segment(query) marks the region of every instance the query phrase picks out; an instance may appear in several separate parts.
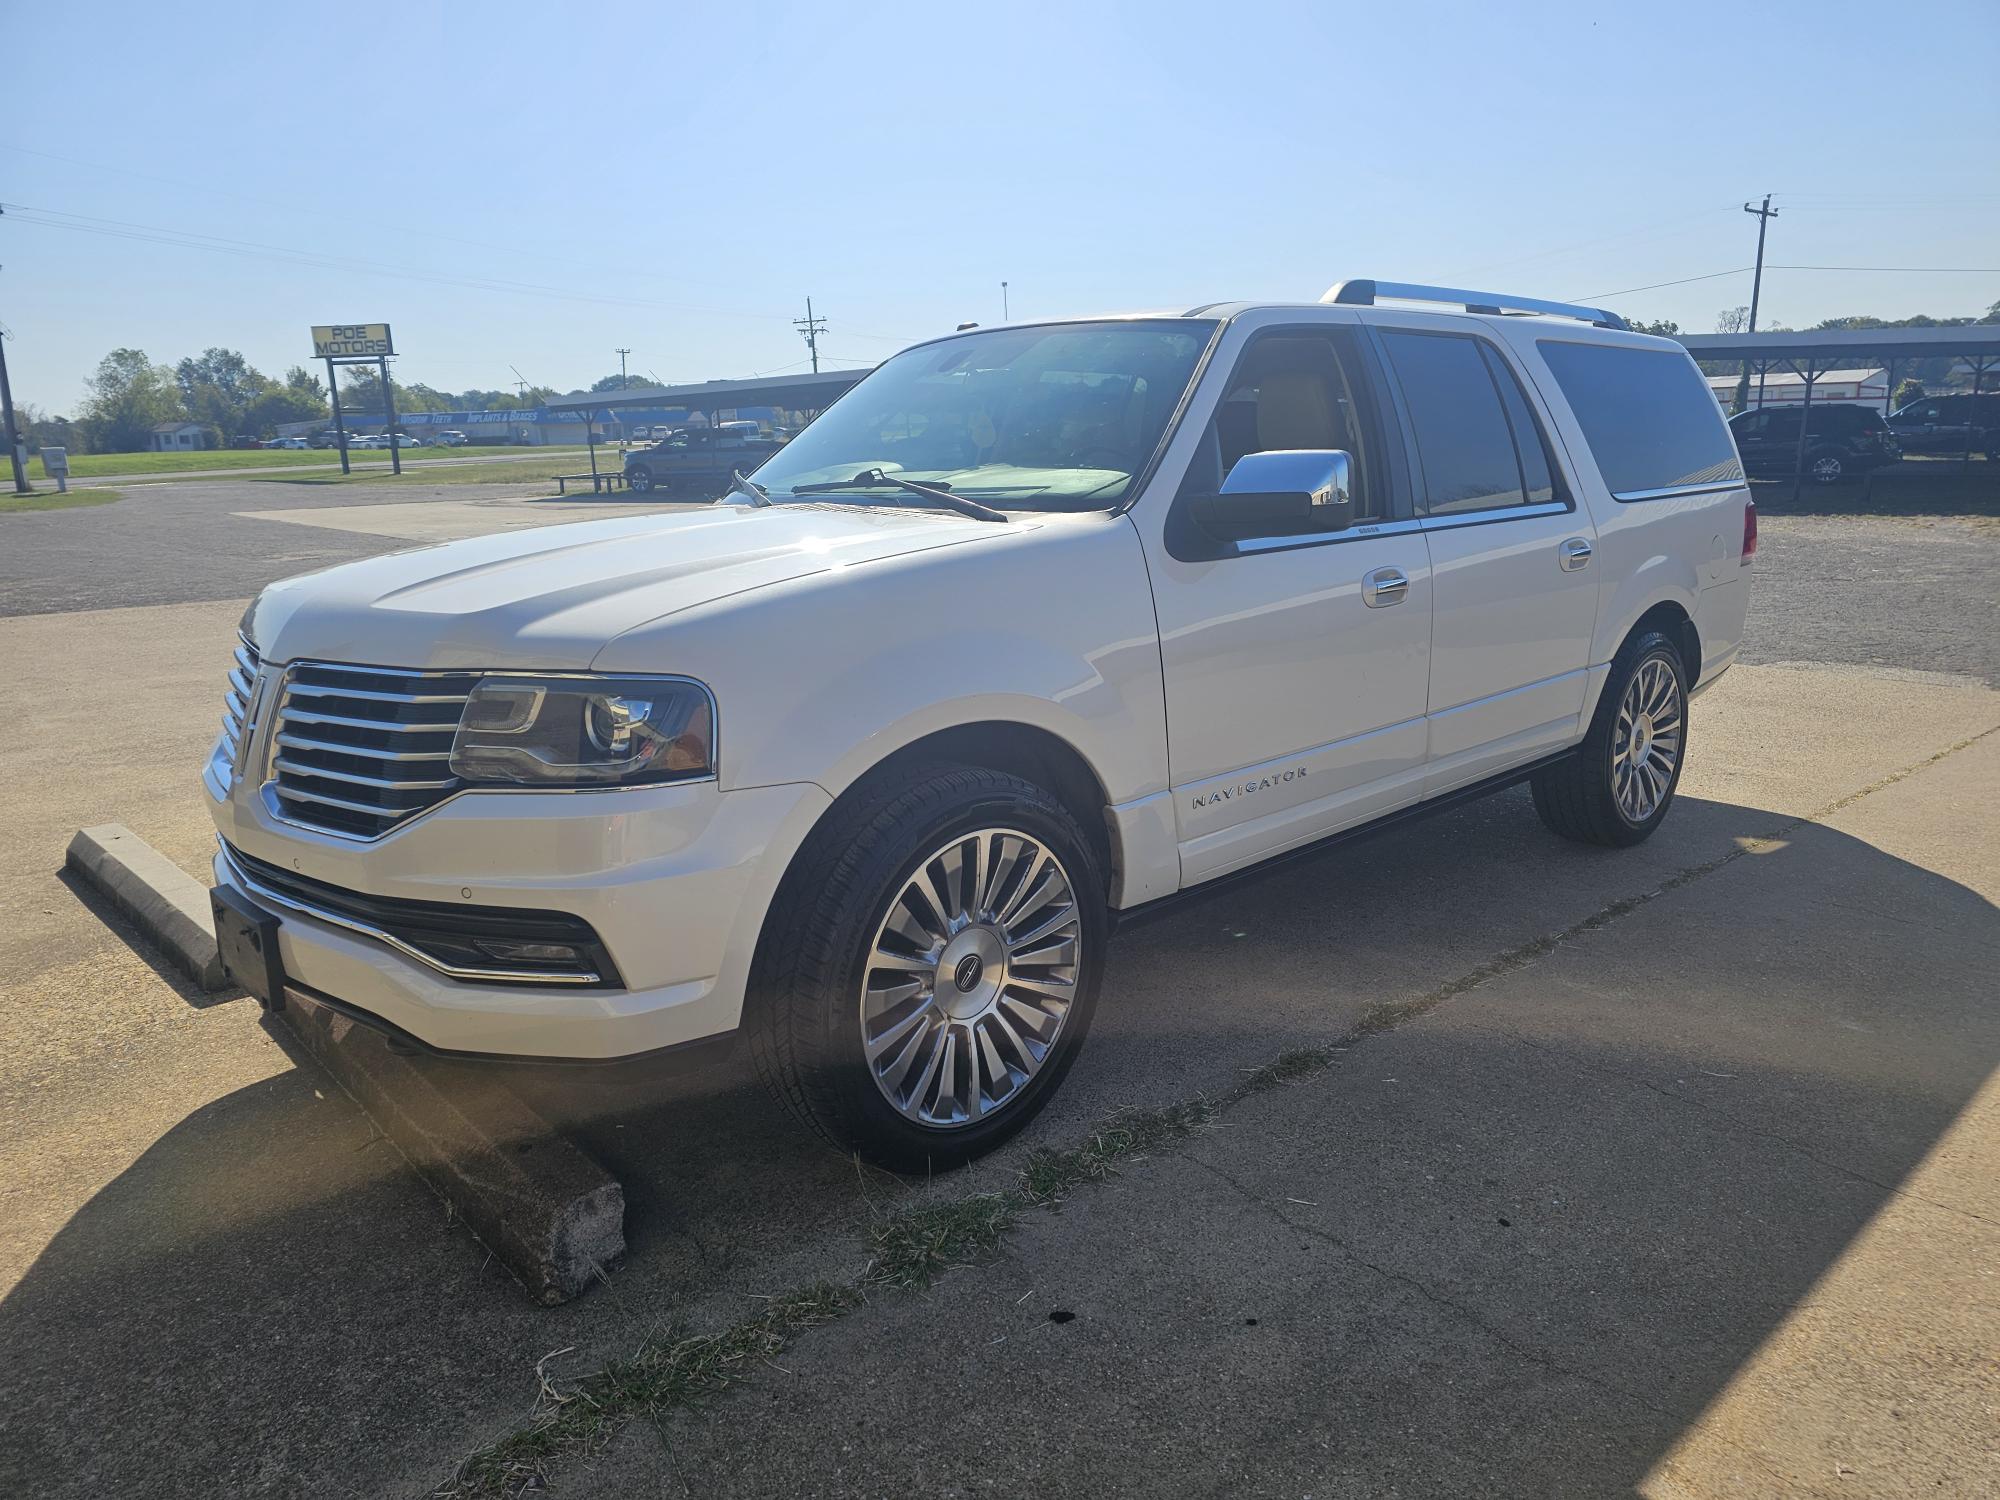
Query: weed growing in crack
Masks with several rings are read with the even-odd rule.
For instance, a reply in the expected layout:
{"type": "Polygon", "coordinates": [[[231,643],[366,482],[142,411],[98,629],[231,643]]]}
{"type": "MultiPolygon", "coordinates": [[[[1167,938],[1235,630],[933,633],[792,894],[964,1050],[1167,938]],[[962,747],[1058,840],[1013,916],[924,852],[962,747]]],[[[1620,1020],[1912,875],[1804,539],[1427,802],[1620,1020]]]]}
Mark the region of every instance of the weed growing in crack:
{"type": "Polygon", "coordinates": [[[860,1299],[858,1291],[822,1281],[773,1298],[759,1315],[712,1334],[674,1336],[645,1344],[632,1358],[615,1362],[564,1391],[543,1376],[541,1401],[530,1425],[466,1459],[451,1479],[432,1493],[435,1500],[514,1495],[543,1485],[550,1461],[586,1457],[598,1451],[634,1416],[658,1416],[695,1405],[737,1383],[754,1364],[775,1358],[799,1332],[840,1317],[860,1299]]]}
{"type": "Polygon", "coordinates": [[[868,1230],[872,1257],[863,1281],[866,1286],[915,1290],[929,1285],[942,1271],[967,1263],[991,1250],[1011,1223],[1019,1204],[1008,1194],[984,1193],[962,1199],[922,1207],[876,1220],[868,1230]]]}

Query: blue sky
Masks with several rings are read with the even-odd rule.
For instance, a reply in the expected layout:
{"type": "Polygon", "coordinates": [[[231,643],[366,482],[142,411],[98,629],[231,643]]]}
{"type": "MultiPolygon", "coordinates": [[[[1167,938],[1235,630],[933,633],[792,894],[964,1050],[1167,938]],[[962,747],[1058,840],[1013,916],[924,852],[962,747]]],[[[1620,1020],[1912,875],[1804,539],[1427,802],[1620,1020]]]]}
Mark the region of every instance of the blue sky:
{"type": "MultiPolygon", "coordinates": [[[[615,369],[624,344],[634,372],[679,381],[803,368],[805,348],[790,322],[813,296],[831,361],[864,364],[964,320],[998,321],[1003,278],[1017,318],[1254,297],[1310,300],[1345,275],[1426,280],[1577,299],[1749,265],[1756,230],[1741,201],[1777,192],[1769,260],[1783,266],[2000,267],[1999,7],[1985,0],[1904,11],[1859,4],[1233,4],[570,6],[29,4],[15,0],[0,47],[0,305],[17,399],[65,413],[103,353],[130,344],[163,361],[224,344],[274,375],[308,355],[312,322],[389,320],[396,328],[399,378],[456,390],[529,380],[567,389],[615,369]],[[231,240],[235,254],[158,241],[159,231],[231,240]],[[93,233],[28,220],[90,215],[93,233]]],[[[1763,319],[1799,325],[1845,313],[1976,313],[2000,297],[2000,276],[1771,270],[1763,319]]],[[[1750,293],[1747,273],[1609,299],[1620,310],[1702,331],[1750,293]]]]}

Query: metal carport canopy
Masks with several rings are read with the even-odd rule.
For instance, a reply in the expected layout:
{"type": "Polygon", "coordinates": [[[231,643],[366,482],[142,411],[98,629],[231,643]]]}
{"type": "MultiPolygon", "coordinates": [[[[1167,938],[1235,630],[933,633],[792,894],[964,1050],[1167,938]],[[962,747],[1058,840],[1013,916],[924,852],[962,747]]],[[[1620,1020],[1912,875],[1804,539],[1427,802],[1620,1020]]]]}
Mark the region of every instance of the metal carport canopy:
{"type": "Polygon", "coordinates": [[[2000,324],[1985,325],[1723,334],[1677,335],[1677,339],[1697,359],[1767,361],[1795,360],[1825,367],[1828,360],[1845,360],[1858,356],[1873,359],[1960,357],[1975,359],[2000,355],[2000,324]]]}
{"type": "Polygon", "coordinates": [[[847,370],[777,377],[711,381],[684,385],[632,387],[620,390],[550,398],[542,404],[547,411],[583,414],[621,408],[682,408],[703,412],[744,407],[763,406],[802,411],[820,411],[860,381],[870,370],[847,370]]]}

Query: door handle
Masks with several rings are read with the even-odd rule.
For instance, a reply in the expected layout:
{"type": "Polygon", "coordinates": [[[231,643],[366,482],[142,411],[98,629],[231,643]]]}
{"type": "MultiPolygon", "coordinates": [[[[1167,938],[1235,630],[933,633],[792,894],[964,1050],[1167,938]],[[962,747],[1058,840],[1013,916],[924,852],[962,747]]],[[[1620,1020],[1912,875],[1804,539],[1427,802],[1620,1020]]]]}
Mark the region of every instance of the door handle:
{"type": "Polygon", "coordinates": [[[1407,595],[1409,580],[1406,574],[1396,567],[1377,568],[1365,576],[1362,585],[1364,603],[1371,608],[1387,607],[1401,602],[1407,595]]]}
{"type": "Polygon", "coordinates": [[[1581,538],[1572,538],[1564,541],[1559,550],[1560,567],[1565,571],[1579,571],[1588,565],[1595,551],[1588,540],[1581,538]]]}

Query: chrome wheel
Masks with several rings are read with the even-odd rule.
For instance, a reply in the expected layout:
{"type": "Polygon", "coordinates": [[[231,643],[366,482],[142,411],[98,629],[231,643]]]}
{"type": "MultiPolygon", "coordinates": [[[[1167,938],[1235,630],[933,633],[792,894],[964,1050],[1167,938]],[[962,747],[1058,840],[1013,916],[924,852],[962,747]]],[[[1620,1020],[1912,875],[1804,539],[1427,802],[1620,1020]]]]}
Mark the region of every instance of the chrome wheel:
{"type": "Polygon", "coordinates": [[[1843,476],[1844,468],[1841,459],[1836,456],[1828,455],[1815,459],[1811,465],[1811,476],[1816,483],[1828,484],[1837,482],[1843,476]]]}
{"type": "Polygon", "coordinates": [[[1034,838],[1013,829],[987,828],[956,838],[926,858],[890,904],[871,942],[859,1003],[864,1054],[879,1092],[902,1116],[925,1126],[950,1128],[976,1123],[1014,1103],[1051,1054],[1075,1001],[1082,957],[1080,913],[1069,875],[1055,855],[1034,838]]]}
{"type": "Polygon", "coordinates": [[[1621,815],[1631,824],[1642,824],[1658,810],[1672,787],[1682,748],[1686,710],[1679,680],[1669,663],[1657,655],[1642,663],[1626,690],[1620,705],[1612,739],[1612,792],[1621,815]]]}

